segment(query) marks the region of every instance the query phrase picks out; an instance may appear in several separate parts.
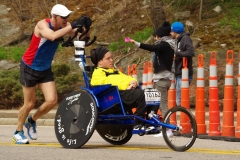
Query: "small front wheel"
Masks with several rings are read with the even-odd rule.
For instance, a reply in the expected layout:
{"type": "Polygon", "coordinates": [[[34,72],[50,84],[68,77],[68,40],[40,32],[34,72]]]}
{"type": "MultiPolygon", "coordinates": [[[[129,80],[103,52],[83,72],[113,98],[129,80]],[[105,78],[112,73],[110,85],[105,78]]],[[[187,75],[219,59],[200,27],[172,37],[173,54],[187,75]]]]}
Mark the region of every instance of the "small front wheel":
{"type": "Polygon", "coordinates": [[[162,133],[165,141],[168,146],[175,151],[179,151],[182,152],[187,150],[192,147],[197,137],[197,128],[196,121],[192,113],[184,107],[176,106],[167,111],[167,112],[164,118],[164,123],[169,123],[177,126],[177,130],[171,130],[167,128],[163,127],[162,129],[162,133]]]}

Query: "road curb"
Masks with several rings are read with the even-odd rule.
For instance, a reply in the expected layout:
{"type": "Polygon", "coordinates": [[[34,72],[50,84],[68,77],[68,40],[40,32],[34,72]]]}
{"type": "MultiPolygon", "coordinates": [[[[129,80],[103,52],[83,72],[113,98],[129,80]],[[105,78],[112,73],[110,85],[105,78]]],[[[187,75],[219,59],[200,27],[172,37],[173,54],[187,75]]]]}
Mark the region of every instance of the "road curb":
{"type": "Polygon", "coordinates": [[[207,139],[216,140],[220,140],[232,142],[240,142],[240,138],[232,137],[228,136],[230,137],[224,136],[210,136],[206,134],[204,135],[198,135],[198,138],[201,139],[207,139]]]}
{"type": "MultiPolygon", "coordinates": [[[[16,118],[0,118],[0,125],[17,125],[17,123],[18,119],[16,118]]],[[[54,119],[38,119],[37,122],[37,126],[54,126],[54,119]]]]}
{"type": "MultiPolygon", "coordinates": [[[[0,110],[0,118],[17,118],[18,116],[19,110],[0,110]]],[[[52,110],[50,111],[46,114],[39,118],[42,119],[53,119],[55,118],[56,110],[52,110]]],[[[29,115],[31,115],[35,113],[36,111],[37,110],[33,110],[31,111],[30,111],[29,115]]]]}
{"type": "MultiPolygon", "coordinates": [[[[18,121],[17,117],[18,117],[19,110],[0,110],[0,125],[17,125],[17,121],[18,121]]],[[[36,123],[37,123],[38,126],[52,126],[54,125],[54,121],[56,112],[56,109],[54,109],[50,111],[49,112],[38,119],[36,123]]],[[[33,110],[28,114],[30,115],[34,114],[36,110],[35,109],[33,110]]]]}

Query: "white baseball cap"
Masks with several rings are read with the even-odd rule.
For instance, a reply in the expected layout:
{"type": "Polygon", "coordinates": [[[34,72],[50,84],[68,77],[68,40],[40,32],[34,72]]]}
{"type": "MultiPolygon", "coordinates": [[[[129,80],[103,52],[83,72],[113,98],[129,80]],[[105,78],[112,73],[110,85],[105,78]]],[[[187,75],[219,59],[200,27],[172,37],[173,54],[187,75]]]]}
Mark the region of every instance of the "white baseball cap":
{"type": "Polygon", "coordinates": [[[57,4],[54,6],[53,7],[51,11],[52,16],[53,14],[56,15],[64,17],[68,16],[72,11],[68,10],[68,8],[63,5],[59,4],[57,4]]]}

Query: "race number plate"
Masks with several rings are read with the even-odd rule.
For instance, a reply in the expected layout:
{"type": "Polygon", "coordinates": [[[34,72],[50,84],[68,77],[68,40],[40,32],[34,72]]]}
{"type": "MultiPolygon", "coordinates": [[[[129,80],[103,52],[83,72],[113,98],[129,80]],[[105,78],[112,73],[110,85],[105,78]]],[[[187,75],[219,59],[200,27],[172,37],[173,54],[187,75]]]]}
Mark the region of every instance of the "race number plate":
{"type": "Polygon", "coordinates": [[[147,105],[159,105],[159,103],[160,105],[161,95],[160,91],[159,93],[157,89],[149,88],[145,89],[144,90],[145,96],[145,100],[147,105]]]}

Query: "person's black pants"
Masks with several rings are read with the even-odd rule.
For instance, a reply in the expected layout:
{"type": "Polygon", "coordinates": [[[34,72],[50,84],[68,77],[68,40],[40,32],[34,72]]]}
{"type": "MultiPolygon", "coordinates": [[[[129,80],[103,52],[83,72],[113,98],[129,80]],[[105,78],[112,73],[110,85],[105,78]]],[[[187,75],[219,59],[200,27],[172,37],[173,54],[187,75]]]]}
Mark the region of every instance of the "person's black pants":
{"type": "Polygon", "coordinates": [[[132,89],[128,90],[119,90],[121,98],[125,109],[128,110],[134,108],[136,108],[136,113],[135,111],[134,115],[144,118],[145,114],[146,104],[145,99],[145,95],[143,90],[139,89],[132,89]]]}

